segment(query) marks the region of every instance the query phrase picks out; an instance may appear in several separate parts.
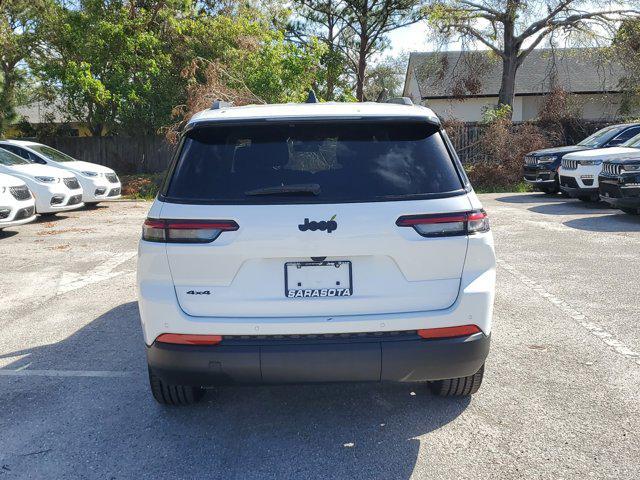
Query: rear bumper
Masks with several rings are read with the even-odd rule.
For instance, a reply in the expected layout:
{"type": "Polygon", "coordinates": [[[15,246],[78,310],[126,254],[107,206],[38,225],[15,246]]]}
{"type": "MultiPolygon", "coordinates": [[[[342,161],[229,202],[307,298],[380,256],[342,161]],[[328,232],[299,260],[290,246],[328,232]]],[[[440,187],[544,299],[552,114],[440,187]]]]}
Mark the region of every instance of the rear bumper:
{"type": "Polygon", "coordinates": [[[252,340],[223,340],[222,344],[214,346],[175,345],[156,342],[147,348],[147,357],[150,368],[164,381],[171,384],[205,386],[232,384],[267,384],[374,381],[397,382],[421,382],[472,375],[480,369],[488,354],[491,337],[480,333],[466,337],[437,340],[421,340],[415,332],[403,332],[398,334],[381,336],[367,335],[350,338],[335,338],[269,339],[262,336],[252,340]]]}

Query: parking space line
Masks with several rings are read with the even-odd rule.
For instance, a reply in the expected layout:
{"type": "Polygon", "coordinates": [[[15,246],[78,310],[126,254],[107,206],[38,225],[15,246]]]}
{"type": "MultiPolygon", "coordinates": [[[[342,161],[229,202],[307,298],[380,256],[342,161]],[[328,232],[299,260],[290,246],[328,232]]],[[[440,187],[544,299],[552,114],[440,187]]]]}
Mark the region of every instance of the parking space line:
{"type": "Polygon", "coordinates": [[[4,369],[0,369],[0,376],[21,377],[30,377],[34,376],[45,377],[83,377],[106,378],[122,378],[133,377],[139,374],[139,372],[121,371],[95,371],[73,370],[39,370],[17,369],[12,370],[4,369]]]}
{"type": "Polygon", "coordinates": [[[591,334],[595,337],[599,339],[617,353],[622,356],[633,360],[640,366],[640,353],[633,350],[617,339],[609,332],[591,320],[585,315],[574,308],[563,300],[548,292],[543,286],[519,271],[512,265],[498,258],[497,264],[506,270],[528,287],[550,303],[558,308],[591,334]]]}
{"type": "Polygon", "coordinates": [[[88,271],[84,275],[73,272],[63,272],[57,291],[58,294],[62,294],[124,274],[126,271],[121,271],[113,272],[115,268],[136,256],[137,251],[127,251],[112,255],[108,260],[103,262],[92,269],[88,271]]]}

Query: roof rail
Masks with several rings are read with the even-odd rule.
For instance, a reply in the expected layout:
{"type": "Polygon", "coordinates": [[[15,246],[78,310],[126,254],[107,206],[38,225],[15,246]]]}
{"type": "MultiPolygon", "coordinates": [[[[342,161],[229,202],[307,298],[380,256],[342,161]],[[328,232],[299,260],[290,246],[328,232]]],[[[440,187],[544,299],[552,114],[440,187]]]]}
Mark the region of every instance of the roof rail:
{"type": "Polygon", "coordinates": [[[210,108],[212,110],[216,110],[224,108],[228,108],[233,106],[233,104],[219,99],[216,99],[212,104],[210,108]]]}
{"type": "Polygon", "coordinates": [[[312,89],[310,89],[308,93],[308,96],[305,102],[306,103],[319,103],[319,101],[317,98],[315,91],[312,89]]]}
{"type": "Polygon", "coordinates": [[[385,100],[385,103],[390,103],[404,105],[412,106],[414,105],[412,101],[409,97],[394,97],[385,100]]]}

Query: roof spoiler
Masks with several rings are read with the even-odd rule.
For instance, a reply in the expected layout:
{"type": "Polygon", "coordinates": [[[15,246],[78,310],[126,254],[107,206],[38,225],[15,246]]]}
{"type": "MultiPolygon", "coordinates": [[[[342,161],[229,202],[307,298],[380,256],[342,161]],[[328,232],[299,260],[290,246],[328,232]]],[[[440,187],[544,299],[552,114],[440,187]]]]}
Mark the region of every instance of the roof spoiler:
{"type": "Polygon", "coordinates": [[[219,99],[216,99],[212,104],[210,108],[212,110],[216,110],[224,108],[228,108],[233,106],[233,104],[219,99]]]}
{"type": "Polygon", "coordinates": [[[384,100],[384,103],[389,103],[398,104],[402,105],[413,106],[414,104],[410,98],[408,97],[395,97],[384,100]]]}

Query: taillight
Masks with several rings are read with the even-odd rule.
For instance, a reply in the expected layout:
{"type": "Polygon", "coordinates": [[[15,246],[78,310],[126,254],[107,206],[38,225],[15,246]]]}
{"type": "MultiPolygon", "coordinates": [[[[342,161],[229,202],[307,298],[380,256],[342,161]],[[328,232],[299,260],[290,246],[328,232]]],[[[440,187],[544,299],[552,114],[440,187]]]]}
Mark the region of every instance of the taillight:
{"type": "Polygon", "coordinates": [[[167,333],[159,335],[156,339],[156,342],[186,345],[218,345],[222,340],[222,336],[218,335],[208,335],[186,334],[175,334],[167,333]]]}
{"type": "Polygon", "coordinates": [[[168,220],[146,219],[142,228],[142,239],[148,241],[155,242],[178,243],[208,243],[214,241],[223,231],[235,231],[239,229],[238,225],[235,221],[227,220],[213,220],[209,221],[201,220],[168,220]]]}
{"type": "Polygon", "coordinates": [[[446,236],[467,235],[476,233],[487,232],[490,228],[488,216],[484,210],[466,212],[445,214],[413,215],[399,217],[395,225],[402,227],[413,227],[421,236],[428,237],[439,237],[446,236]]]}
{"type": "Polygon", "coordinates": [[[446,327],[440,328],[422,329],[417,331],[419,336],[425,339],[439,339],[461,337],[467,336],[482,332],[482,330],[476,325],[465,325],[463,326],[446,327]]]}

